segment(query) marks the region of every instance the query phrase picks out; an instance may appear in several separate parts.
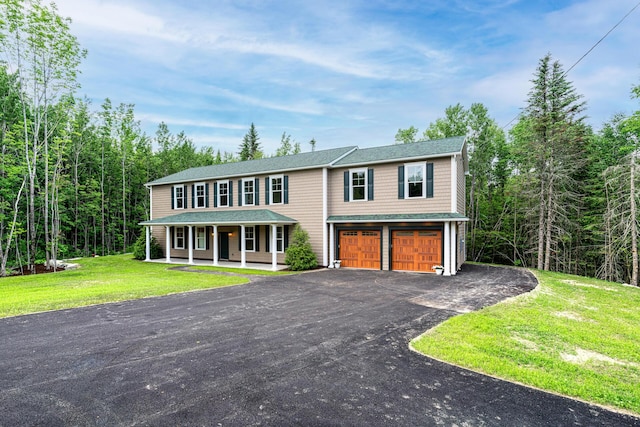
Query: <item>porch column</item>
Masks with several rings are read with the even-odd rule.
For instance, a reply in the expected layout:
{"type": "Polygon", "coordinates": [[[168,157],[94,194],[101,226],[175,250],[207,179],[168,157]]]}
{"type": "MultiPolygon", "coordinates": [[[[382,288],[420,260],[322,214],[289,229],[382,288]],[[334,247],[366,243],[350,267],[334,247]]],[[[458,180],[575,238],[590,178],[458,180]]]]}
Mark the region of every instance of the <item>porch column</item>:
{"type": "Polygon", "coordinates": [[[189,232],[188,233],[188,252],[189,256],[188,263],[190,264],[194,264],[193,257],[193,226],[189,224],[188,228],[189,232]]]}
{"type": "Polygon", "coordinates": [[[451,235],[450,234],[450,222],[444,222],[444,242],[443,265],[444,269],[443,276],[451,276],[451,255],[450,244],[451,246],[450,239],[451,235]]]}
{"type": "MultiPolygon", "coordinates": [[[[277,225],[272,223],[271,228],[271,241],[270,246],[271,244],[272,262],[272,266],[271,270],[276,272],[277,268],[277,225]]],[[[284,226],[283,229],[284,231],[284,226]]]]}
{"type": "Polygon", "coordinates": [[[214,266],[218,266],[219,264],[218,260],[219,256],[218,251],[218,227],[217,225],[213,225],[213,264],[214,266]]]}
{"type": "Polygon", "coordinates": [[[456,223],[451,223],[450,228],[451,237],[450,240],[450,248],[451,258],[450,256],[451,264],[451,274],[456,276],[457,272],[457,255],[456,251],[457,245],[457,227],[456,223]]]}
{"type": "Polygon", "coordinates": [[[245,229],[245,225],[241,225],[240,228],[240,237],[239,235],[241,242],[241,268],[245,268],[246,266],[246,250],[245,229]]]}
{"type": "Polygon", "coordinates": [[[330,223],[329,226],[329,265],[327,265],[331,268],[332,267],[335,260],[335,238],[334,223],[330,223]]]}
{"type": "Polygon", "coordinates": [[[171,263],[171,237],[170,226],[166,226],[166,231],[165,236],[166,234],[165,242],[166,256],[166,263],[171,263]]]}
{"type": "Polygon", "coordinates": [[[145,255],[146,256],[145,261],[149,261],[151,260],[150,255],[150,240],[151,242],[150,233],[150,228],[148,225],[145,229],[146,238],[145,255]]]}

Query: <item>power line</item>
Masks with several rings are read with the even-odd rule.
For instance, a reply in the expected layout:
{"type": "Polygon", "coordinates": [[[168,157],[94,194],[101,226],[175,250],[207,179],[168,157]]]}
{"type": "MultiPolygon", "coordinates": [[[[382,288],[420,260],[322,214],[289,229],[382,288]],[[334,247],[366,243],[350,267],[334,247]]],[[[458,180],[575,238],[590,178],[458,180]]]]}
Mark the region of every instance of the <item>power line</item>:
{"type": "MultiPolygon", "coordinates": [[[[600,39],[584,54],[568,69],[562,74],[562,78],[566,75],[586,57],[612,32],[630,15],[640,6],[640,2],[639,2],[621,19],[600,39]]],[[[504,129],[517,119],[520,115],[518,114],[505,125],[501,128],[504,129]]]]}

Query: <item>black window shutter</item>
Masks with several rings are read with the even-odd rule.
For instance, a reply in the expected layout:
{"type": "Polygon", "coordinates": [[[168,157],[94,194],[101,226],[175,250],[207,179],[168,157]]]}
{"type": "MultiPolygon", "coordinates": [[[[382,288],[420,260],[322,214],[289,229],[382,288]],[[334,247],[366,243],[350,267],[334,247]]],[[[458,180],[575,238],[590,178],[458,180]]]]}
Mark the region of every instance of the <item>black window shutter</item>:
{"type": "MultiPolygon", "coordinates": [[[[185,235],[187,239],[191,238],[191,244],[194,250],[195,248],[196,250],[197,234],[197,227],[191,227],[185,227],[185,235]],[[191,229],[191,236],[188,235],[189,228],[191,229]]],[[[189,245],[185,245],[186,248],[189,245]]]]}
{"type": "Polygon", "coordinates": [[[349,171],[345,171],[344,174],[344,201],[347,202],[349,201],[349,171]]]}
{"type": "Polygon", "coordinates": [[[171,187],[171,208],[172,210],[175,209],[175,187],[171,187]]]}
{"type": "Polygon", "coordinates": [[[242,180],[238,180],[238,206],[243,206],[243,202],[242,197],[243,197],[242,180]]]}
{"type": "Polygon", "coordinates": [[[209,185],[207,182],[205,185],[205,207],[208,208],[209,206],[209,185]]]}
{"type": "Polygon", "coordinates": [[[232,181],[228,181],[227,185],[228,191],[228,205],[229,207],[233,207],[233,188],[232,181]]]}
{"type": "Polygon", "coordinates": [[[434,173],[433,168],[434,164],[432,163],[427,163],[426,166],[426,197],[431,199],[434,195],[434,173]]]}
{"type": "Polygon", "coordinates": [[[283,178],[283,189],[284,195],[283,200],[284,198],[284,204],[288,204],[289,203],[288,188],[288,177],[286,174],[283,178]]]}
{"type": "Polygon", "coordinates": [[[170,228],[170,247],[175,249],[175,239],[174,237],[175,233],[174,228],[172,225],[170,228]]]}
{"type": "Polygon", "coordinates": [[[268,205],[270,204],[270,177],[266,177],[265,180],[265,204],[268,205]]]}
{"type": "Polygon", "coordinates": [[[217,187],[218,189],[217,183],[214,182],[213,185],[213,202],[214,208],[216,208],[218,207],[217,203],[217,187]]]}
{"type": "Polygon", "coordinates": [[[370,201],[374,200],[374,170],[370,167],[367,172],[368,174],[368,195],[367,199],[370,201]]]}
{"type": "Polygon", "coordinates": [[[289,227],[288,225],[284,225],[283,232],[283,237],[284,249],[288,248],[289,242],[289,227]]]}
{"type": "Polygon", "coordinates": [[[254,183],[254,205],[257,206],[259,205],[259,179],[257,178],[255,178],[254,183]]]}
{"type": "MultiPolygon", "coordinates": [[[[242,235],[241,228],[239,225],[238,230],[238,250],[241,251],[242,247],[242,235]]],[[[246,232],[246,227],[245,230],[246,232]]]]}
{"type": "Polygon", "coordinates": [[[206,246],[206,250],[210,250],[210,239],[212,231],[212,227],[208,226],[206,226],[205,229],[205,236],[206,246]]]}
{"type": "Polygon", "coordinates": [[[404,166],[402,165],[398,167],[398,199],[404,199],[404,190],[405,186],[404,173],[404,166]]]}
{"type": "Polygon", "coordinates": [[[183,188],[183,207],[184,209],[188,208],[187,203],[188,198],[187,197],[187,190],[188,186],[186,185],[184,185],[183,188]]]}
{"type": "Polygon", "coordinates": [[[196,199],[195,194],[195,186],[193,183],[191,187],[192,202],[191,207],[194,208],[196,207],[196,203],[195,200],[196,199]]]}
{"type": "Polygon", "coordinates": [[[270,252],[270,230],[271,226],[270,225],[266,225],[265,228],[265,234],[266,248],[266,252],[270,252]]]}
{"type": "Polygon", "coordinates": [[[259,226],[255,226],[254,229],[254,250],[257,252],[259,252],[260,247],[259,242],[259,231],[261,227],[259,226]]]}

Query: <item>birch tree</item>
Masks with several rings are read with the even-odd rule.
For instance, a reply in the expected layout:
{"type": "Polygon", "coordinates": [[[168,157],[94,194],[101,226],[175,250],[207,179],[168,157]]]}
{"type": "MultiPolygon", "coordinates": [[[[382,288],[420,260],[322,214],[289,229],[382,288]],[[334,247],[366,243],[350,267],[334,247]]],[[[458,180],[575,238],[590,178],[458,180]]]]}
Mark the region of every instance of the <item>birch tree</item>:
{"type": "Polygon", "coordinates": [[[17,0],[1,0],[0,5],[0,13],[2,48],[7,66],[15,71],[19,85],[19,95],[22,106],[24,151],[29,177],[29,220],[28,235],[30,246],[28,253],[30,268],[33,272],[37,245],[36,222],[37,175],[40,161],[44,164],[43,213],[44,221],[45,251],[48,267],[51,257],[51,237],[49,226],[49,197],[50,193],[49,148],[50,140],[60,124],[59,119],[65,115],[51,115],[52,107],[78,88],[77,77],[79,65],[86,52],[81,49],[77,40],[71,33],[69,26],[70,20],[60,17],[54,3],[47,5],[38,0],[21,1],[17,0]]]}

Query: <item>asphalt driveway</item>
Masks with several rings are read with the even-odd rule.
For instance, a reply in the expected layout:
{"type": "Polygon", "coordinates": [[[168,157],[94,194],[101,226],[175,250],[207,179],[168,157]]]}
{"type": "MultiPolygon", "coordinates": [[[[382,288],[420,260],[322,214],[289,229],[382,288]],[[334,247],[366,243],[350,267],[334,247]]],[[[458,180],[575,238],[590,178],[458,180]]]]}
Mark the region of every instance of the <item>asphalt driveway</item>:
{"type": "Polygon", "coordinates": [[[457,313],[482,307],[534,288],[536,279],[523,270],[468,265],[455,277],[372,271],[324,270],[300,275],[259,278],[248,285],[4,319],[0,321],[0,426],[45,425],[223,425],[412,425],[503,426],[640,425],[640,419],[480,375],[423,357],[408,350],[408,340],[457,313]]]}

